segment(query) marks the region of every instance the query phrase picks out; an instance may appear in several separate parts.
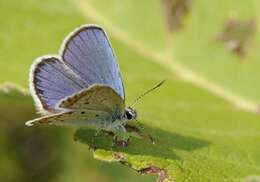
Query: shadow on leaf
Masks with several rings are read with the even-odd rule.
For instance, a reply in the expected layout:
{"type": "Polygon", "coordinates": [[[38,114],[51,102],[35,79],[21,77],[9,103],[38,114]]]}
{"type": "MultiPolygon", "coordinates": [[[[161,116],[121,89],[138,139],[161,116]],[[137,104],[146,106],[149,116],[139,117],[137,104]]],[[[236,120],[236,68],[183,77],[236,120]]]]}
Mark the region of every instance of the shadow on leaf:
{"type": "MultiPolygon", "coordinates": [[[[195,150],[199,148],[208,146],[209,142],[198,138],[185,136],[176,133],[172,133],[156,128],[152,128],[145,126],[147,130],[155,139],[155,145],[151,144],[148,140],[132,137],[131,136],[129,145],[127,148],[117,147],[113,148],[113,151],[118,152],[123,152],[136,155],[144,155],[156,157],[162,157],[171,159],[176,160],[180,160],[181,158],[175,154],[174,149],[184,150],[189,151],[195,150]]],[[[76,131],[74,135],[74,139],[89,146],[92,140],[93,135],[95,134],[95,130],[87,128],[81,128],[76,131]]],[[[112,137],[107,134],[101,133],[95,140],[95,144],[98,149],[104,149],[110,151],[112,142],[112,137]]]]}

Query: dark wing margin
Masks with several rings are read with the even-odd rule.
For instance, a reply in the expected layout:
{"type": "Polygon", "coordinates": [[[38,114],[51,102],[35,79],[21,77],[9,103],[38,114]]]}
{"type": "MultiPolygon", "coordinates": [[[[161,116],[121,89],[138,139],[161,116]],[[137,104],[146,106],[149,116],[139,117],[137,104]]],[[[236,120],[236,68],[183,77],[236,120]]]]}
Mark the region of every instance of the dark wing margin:
{"type": "Polygon", "coordinates": [[[64,41],[60,51],[61,58],[64,62],[69,68],[86,82],[88,87],[94,84],[102,84],[107,85],[114,89],[121,97],[123,100],[125,97],[124,88],[118,65],[112,48],[105,32],[101,27],[94,25],[83,25],[70,33],[64,41]]]}
{"type": "Polygon", "coordinates": [[[79,77],[74,73],[56,56],[50,56],[45,56],[37,58],[35,62],[31,67],[29,85],[31,94],[33,97],[37,107],[40,112],[44,114],[49,112],[53,113],[56,112],[56,106],[58,102],[66,97],[75,93],[85,88],[86,88],[87,84],[79,77]]]}

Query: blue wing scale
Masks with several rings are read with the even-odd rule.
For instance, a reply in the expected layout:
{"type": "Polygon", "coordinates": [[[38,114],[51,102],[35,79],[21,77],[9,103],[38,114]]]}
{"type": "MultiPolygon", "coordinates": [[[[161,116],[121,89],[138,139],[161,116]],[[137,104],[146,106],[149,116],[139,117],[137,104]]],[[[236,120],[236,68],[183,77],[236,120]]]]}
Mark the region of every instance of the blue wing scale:
{"type": "Polygon", "coordinates": [[[112,88],[124,100],[125,96],[124,93],[124,89],[121,76],[119,70],[111,45],[103,29],[95,25],[84,25],[71,33],[65,40],[61,48],[60,56],[46,56],[38,58],[35,63],[31,68],[30,77],[30,90],[40,111],[57,112],[57,104],[63,99],[93,85],[98,84],[106,85],[112,88]]]}

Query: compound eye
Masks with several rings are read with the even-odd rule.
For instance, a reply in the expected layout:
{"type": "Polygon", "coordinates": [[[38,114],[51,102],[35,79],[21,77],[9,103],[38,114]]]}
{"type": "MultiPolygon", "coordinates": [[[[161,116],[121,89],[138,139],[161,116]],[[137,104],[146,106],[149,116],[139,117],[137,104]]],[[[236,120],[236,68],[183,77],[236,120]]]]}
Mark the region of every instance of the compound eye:
{"type": "Polygon", "coordinates": [[[127,111],[126,111],[125,115],[126,113],[126,118],[129,120],[131,120],[133,117],[131,113],[127,111]]]}

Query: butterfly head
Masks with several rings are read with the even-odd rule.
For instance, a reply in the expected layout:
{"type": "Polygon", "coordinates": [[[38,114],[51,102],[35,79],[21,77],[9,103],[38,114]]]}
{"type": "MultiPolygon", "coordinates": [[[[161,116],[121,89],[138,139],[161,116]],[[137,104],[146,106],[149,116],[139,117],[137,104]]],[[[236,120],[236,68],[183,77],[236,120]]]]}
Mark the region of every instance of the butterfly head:
{"type": "Polygon", "coordinates": [[[125,113],[124,117],[128,120],[136,119],[137,117],[137,113],[135,109],[134,111],[134,109],[130,107],[126,107],[125,112],[125,113]]]}

